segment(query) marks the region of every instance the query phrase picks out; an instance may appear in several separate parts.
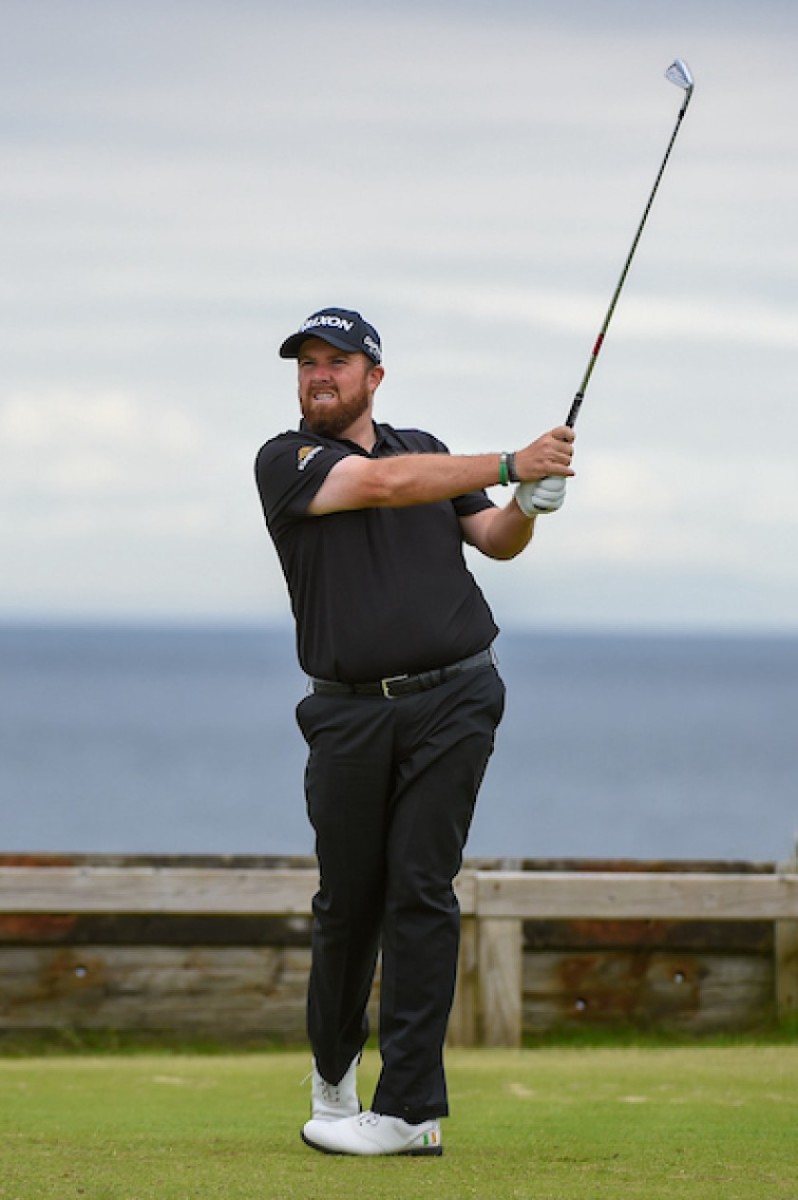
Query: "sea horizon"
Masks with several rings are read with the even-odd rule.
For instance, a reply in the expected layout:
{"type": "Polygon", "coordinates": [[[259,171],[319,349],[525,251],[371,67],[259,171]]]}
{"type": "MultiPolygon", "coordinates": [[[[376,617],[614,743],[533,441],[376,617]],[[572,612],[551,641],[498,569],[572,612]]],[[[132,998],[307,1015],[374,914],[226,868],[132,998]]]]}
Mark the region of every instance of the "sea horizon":
{"type": "MultiPolygon", "coordinates": [[[[296,661],[293,631],[289,623],[61,620],[0,621],[0,850],[26,852],[308,855],[314,850],[302,792],[305,749],[293,716],[307,682],[296,661]]],[[[774,632],[506,629],[497,640],[499,666],[508,688],[507,709],[478,804],[466,855],[474,857],[786,860],[792,854],[798,818],[795,716],[798,705],[798,634],[774,632]]]]}

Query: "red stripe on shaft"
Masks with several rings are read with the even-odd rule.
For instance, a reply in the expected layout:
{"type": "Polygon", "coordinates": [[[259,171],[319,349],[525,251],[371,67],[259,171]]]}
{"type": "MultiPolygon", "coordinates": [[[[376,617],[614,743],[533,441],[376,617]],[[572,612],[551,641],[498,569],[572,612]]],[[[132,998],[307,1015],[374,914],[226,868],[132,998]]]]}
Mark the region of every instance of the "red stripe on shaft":
{"type": "Polygon", "coordinates": [[[604,339],[604,335],[602,332],[598,337],[593,350],[592,355],[594,358],[597,357],[602,345],[604,339]]]}

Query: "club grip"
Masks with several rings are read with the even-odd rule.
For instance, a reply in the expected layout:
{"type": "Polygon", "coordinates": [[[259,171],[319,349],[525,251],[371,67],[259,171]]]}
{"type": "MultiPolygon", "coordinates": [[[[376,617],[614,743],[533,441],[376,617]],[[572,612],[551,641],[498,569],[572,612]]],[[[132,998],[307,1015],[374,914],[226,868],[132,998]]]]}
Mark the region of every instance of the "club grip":
{"type": "Polygon", "coordinates": [[[576,393],[567,417],[565,422],[566,426],[573,428],[584,398],[584,392],[580,390],[576,393]]]}

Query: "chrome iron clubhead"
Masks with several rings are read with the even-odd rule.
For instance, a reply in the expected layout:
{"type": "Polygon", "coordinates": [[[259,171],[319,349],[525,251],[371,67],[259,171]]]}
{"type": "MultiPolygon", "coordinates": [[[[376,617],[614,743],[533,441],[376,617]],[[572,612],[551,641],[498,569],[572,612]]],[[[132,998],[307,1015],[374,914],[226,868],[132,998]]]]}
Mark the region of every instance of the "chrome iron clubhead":
{"type": "Polygon", "coordinates": [[[666,79],[673,83],[685,92],[684,101],[680,113],[680,119],[684,114],[691,99],[694,86],[694,81],[690,69],[685,61],[677,58],[668,68],[665,73],[666,79]]]}
{"type": "Polygon", "coordinates": [[[665,77],[677,86],[687,91],[692,91],[694,85],[694,81],[690,70],[686,62],[681,59],[676,59],[668,68],[665,73],[665,77]]]}

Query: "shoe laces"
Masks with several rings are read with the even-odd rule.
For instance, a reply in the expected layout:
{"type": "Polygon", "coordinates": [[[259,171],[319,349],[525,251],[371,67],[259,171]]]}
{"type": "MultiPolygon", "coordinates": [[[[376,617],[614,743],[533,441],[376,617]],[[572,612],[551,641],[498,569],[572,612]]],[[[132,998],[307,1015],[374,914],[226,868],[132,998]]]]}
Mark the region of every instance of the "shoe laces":
{"type": "Polygon", "coordinates": [[[360,1114],[358,1118],[358,1123],[361,1127],[366,1125],[373,1126],[378,1125],[381,1119],[381,1115],[369,1110],[360,1114]]]}
{"type": "Polygon", "coordinates": [[[331,1084],[322,1077],[320,1082],[321,1084],[321,1093],[324,1101],[333,1104],[339,1104],[341,1100],[340,1085],[335,1085],[331,1084]]]}

